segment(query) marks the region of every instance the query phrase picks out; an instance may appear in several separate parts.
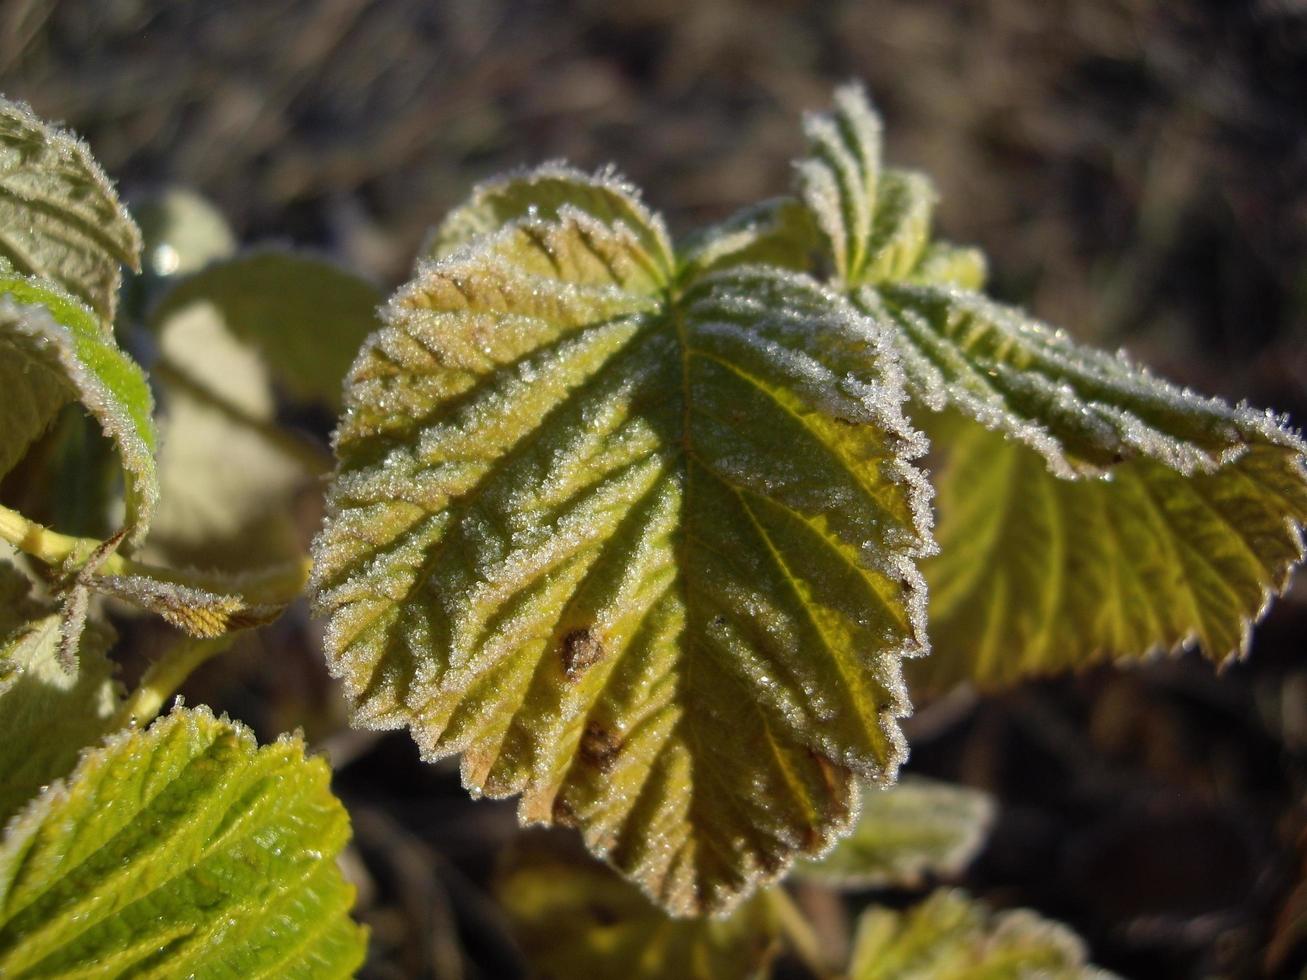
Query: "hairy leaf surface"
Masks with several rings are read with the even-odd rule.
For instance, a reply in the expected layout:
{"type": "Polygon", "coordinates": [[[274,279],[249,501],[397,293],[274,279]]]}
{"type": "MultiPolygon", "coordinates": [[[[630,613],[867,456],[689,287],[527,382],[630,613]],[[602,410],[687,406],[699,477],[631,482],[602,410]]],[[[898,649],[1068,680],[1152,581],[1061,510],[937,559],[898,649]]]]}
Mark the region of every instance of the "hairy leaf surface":
{"type": "Polygon", "coordinates": [[[179,282],[163,299],[150,318],[158,327],[193,305],[204,304],[217,312],[232,335],[258,349],[271,372],[293,397],[338,407],[343,380],[360,346],[376,326],[376,309],[384,297],[375,285],[325,260],[307,255],[262,248],[210,265],[179,282]]]}
{"type": "Polygon", "coordinates": [[[968,678],[985,688],[1106,659],[1138,655],[1195,641],[1218,663],[1247,651],[1251,627],[1302,556],[1302,528],[1307,522],[1307,489],[1298,452],[1288,447],[1257,444],[1215,472],[1185,476],[1161,463],[1141,458],[1112,468],[1110,479],[1062,480],[1053,475],[1037,452],[950,411],[929,426],[944,461],[937,471],[940,554],[926,563],[934,654],[912,668],[912,683],[939,690],[968,678]]]}
{"type": "Polygon", "coordinates": [[[994,913],[958,892],[941,891],[904,913],[873,905],[859,919],[849,974],[851,980],[1111,980],[1112,975],[1088,964],[1083,942],[1067,928],[1025,909],[994,913]]]}
{"type": "Polygon", "coordinates": [[[82,141],[40,121],[28,108],[0,98],[0,265],[6,263],[22,275],[43,277],[59,284],[94,310],[103,333],[111,333],[121,265],[138,271],[141,243],[139,230],[120,203],[110,183],[82,141]]]}
{"type": "Polygon", "coordinates": [[[103,736],[121,695],[114,678],[115,667],[106,654],[116,637],[108,625],[92,621],[81,634],[75,668],[71,673],[59,661],[61,616],[52,604],[30,597],[28,579],[8,561],[0,559],[0,827],[44,785],[67,774],[73,767],[82,748],[103,736]]]}
{"type": "Polygon", "coordinates": [[[463,779],[475,792],[522,795],[522,819],[577,824],[590,845],[676,913],[727,909],[758,882],[781,873],[796,853],[819,851],[850,822],[857,802],[853,775],[891,778],[904,753],[896,718],[907,712],[899,658],[922,651],[921,596],[913,559],[925,550],[926,490],[906,459],[921,447],[900,414],[900,380],[876,326],[805,276],[754,267],[724,270],[678,287],[661,225],[620,182],[575,177],[569,198],[551,169],[521,185],[479,192],[474,207],[517,218],[427,266],[394,300],[351,371],[326,528],[314,545],[317,604],[329,616],[328,656],[364,725],[410,728],[428,758],[463,752],[463,779]]]}
{"type": "Polygon", "coordinates": [[[498,881],[497,894],[535,976],[555,980],[596,977],[622,977],[628,980],[740,980],[763,975],[779,948],[779,922],[764,894],[754,895],[727,918],[672,919],[632,886],[598,861],[573,858],[529,837],[515,846],[498,881]]]}
{"type": "Polygon", "coordinates": [[[51,786],[9,825],[0,848],[0,974],[14,978],[61,975],[349,977],[364,958],[365,934],[348,917],[353,894],[333,860],[349,836],[348,817],[328,788],[330,773],[322,759],[305,759],[301,742],[286,738],[260,749],[249,731],[202,710],[176,710],[143,732],[124,732],[110,738],[105,747],[89,751],[68,778],[51,786]]]}
{"type": "Polygon", "coordinates": [[[799,868],[804,877],[845,888],[909,887],[918,885],[928,875],[950,876],[962,870],[979,851],[993,818],[994,800],[983,792],[910,775],[891,787],[868,786],[863,793],[860,817],[852,832],[819,861],[806,862],[799,868]]]}
{"type": "Polygon", "coordinates": [[[103,332],[90,309],[51,283],[21,276],[0,275],[0,386],[6,394],[0,413],[0,475],[8,471],[66,402],[79,399],[113,441],[124,469],[128,540],[138,542],[146,533],[158,496],[155,459],[156,437],[152,416],[153,400],[143,372],[116,344],[112,336],[103,332]]]}
{"type": "Polygon", "coordinates": [[[1307,489],[1302,440],[1269,414],[1207,398],[1156,378],[1126,358],[1077,345],[1064,334],[979,294],[985,268],[976,253],[929,241],[931,193],[921,179],[881,168],[879,122],[859,88],[840,90],[833,114],[807,120],[811,156],[800,165],[800,191],[824,234],[838,280],[860,310],[884,325],[897,346],[914,403],[932,411],[953,410],[973,422],[939,428],[935,442],[951,461],[943,475],[941,553],[931,566],[933,659],[918,674],[933,686],[968,677],[990,685],[1197,639],[1217,662],[1246,649],[1249,629],[1303,555],[1301,533],[1307,489]],[[1004,437],[985,437],[981,425],[1004,437]]]}

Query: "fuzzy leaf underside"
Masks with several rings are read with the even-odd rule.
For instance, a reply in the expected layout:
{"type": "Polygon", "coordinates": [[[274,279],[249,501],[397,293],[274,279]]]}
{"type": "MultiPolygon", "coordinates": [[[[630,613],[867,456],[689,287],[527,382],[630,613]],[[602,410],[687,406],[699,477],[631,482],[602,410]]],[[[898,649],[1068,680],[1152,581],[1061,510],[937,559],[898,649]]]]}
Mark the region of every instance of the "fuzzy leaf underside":
{"type": "Polygon", "coordinates": [[[43,277],[57,283],[95,311],[103,333],[111,333],[121,265],[138,271],[141,243],[138,229],[117,198],[112,186],[83,142],[42,122],[25,107],[0,98],[0,259],[22,275],[43,277]]]}
{"type": "Polygon", "coordinates": [[[873,905],[859,919],[849,973],[850,980],[1114,980],[1112,975],[1088,964],[1083,942],[1066,927],[1023,909],[995,913],[957,891],[940,891],[904,913],[873,905]]]}
{"type": "Polygon", "coordinates": [[[105,624],[90,622],[80,636],[74,670],[70,673],[59,661],[61,617],[52,604],[29,597],[30,584],[25,576],[7,561],[0,560],[0,827],[43,786],[71,771],[82,748],[104,735],[121,694],[114,680],[115,666],[106,655],[114,640],[113,630],[105,624]]]}
{"type": "Polygon", "coordinates": [[[365,955],[365,934],[348,917],[354,893],[333,861],[350,833],[345,811],[328,790],[330,772],[322,760],[304,758],[302,743],[287,738],[260,749],[248,731],[202,710],[177,710],[142,732],[122,732],[86,754],[70,776],[47,789],[8,826],[0,852],[0,974],[14,978],[61,975],[343,977],[351,976],[365,955]]]}
{"type": "Polygon", "coordinates": [[[535,977],[545,980],[619,976],[632,980],[740,980],[763,976],[779,947],[779,923],[764,895],[754,895],[726,918],[671,919],[635,888],[599,862],[568,856],[529,837],[515,845],[498,879],[496,893],[535,977]]]}
{"type": "Polygon", "coordinates": [[[157,328],[192,306],[202,303],[216,310],[232,335],[258,349],[265,364],[293,397],[338,407],[342,382],[359,347],[376,326],[376,309],[384,297],[373,284],[325,260],[308,255],[261,248],[210,265],[179,282],[162,300],[150,318],[157,328]]]}
{"type": "Polygon", "coordinates": [[[930,587],[931,658],[911,666],[912,685],[939,690],[966,679],[988,689],[1033,674],[1046,674],[1108,659],[1139,656],[1194,640],[1218,663],[1246,652],[1251,628],[1303,555],[1302,527],[1307,523],[1307,487],[1300,455],[1292,448],[1260,444],[1213,472],[1185,476],[1160,463],[1140,458],[1112,468],[1110,479],[1062,480],[1051,473],[1037,452],[952,412],[926,422],[944,460],[936,475],[940,554],[923,564],[930,587]]]}
{"type": "Polygon", "coordinates": [[[925,550],[926,490],[906,458],[920,447],[901,417],[899,379],[883,355],[884,338],[837,297],[802,276],[754,267],[715,273],[673,295],[660,226],[632,199],[619,209],[603,176],[577,189],[574,203],[543,206],[435,262],[396,296],[350,374],[327,524],[313,547],[316,603],[330,617],[326,646],[332,671],[345,680],[359,724],[410,728],[428,759],[463,752],[463,780],[477,793],[521,796],[522,819],[578,825],[588,844],[677,914],[728,908],[760,881],[781,873],[796,853],[819,851],[850,822],[857,799],[853,774],[890,778],[904,753],[896,719],[908,710],[898,661],[923,649],[915,556],[925,550]],[[639,214],[640,229],[611,218],[639,214]]]}
{"type": "Polygon", "coordinates": [[[950,461],[941,476],[941,554],[930,563],[932,658],[913,668],[913,679],[935,688],[963,678],[991,686],[1111,657],[1134,656],[1196,638],[1218,663],[1246,649],[1249,629],[1303,554],[1301,535],[1306,494],[1303,441],[1271,415],[1204,397],[1158,379],[1123,356],[1086,348],[1023,313],[980,295],[985,266],[974,252],[929,241],[932,195],[922,180],[881,168],[879,122],[859,88],[840,90],[834,113],[807,119],[811,155],[799,166],[799,191],[825,237],[836,278],[859,310],[883,324],[896,346],[914,404],[935,412],[947,410],[971,421],[937,427],[932,444],[950,461]]]}
{"type": "Polygon", "coordinates": [[[0,384],[5,392],[4,408],[0,408],[0,473],[9,470],[67,401],[79,400],[114,442],[124,471],[127,524],[130,542],[138,542],[146,533],[158,496],[155,452],[157,440],[152,417],[153,398],[143,372],[100,328],[92,311],[51,283],[21,276],[0,275],[0,384]]]}
{"type": "Polygon", "coordinates": [[[803,877],[842,888],[917,887],[926,876],[952,876],[964,869],[981,847],[993,818],[994,800],[983,792],[910,775],[891,787],[868,786],[864,789],[860,815],[853,831],[822,858],[799,866],[803,877]]]}

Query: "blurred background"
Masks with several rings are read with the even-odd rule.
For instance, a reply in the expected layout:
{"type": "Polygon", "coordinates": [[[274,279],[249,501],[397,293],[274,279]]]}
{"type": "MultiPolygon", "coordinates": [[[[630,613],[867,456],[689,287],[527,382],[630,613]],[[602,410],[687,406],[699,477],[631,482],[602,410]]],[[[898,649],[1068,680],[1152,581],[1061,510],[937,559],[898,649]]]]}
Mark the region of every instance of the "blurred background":
{"type": "MultiPolygon", "coordinates": [[[[1125,346],[1166,375],[1209,392],[1278,408],[1307,424],[1307,1],[995,0],[827,0],[574,0],[252,0],[225,2],[3,0],[0,4],[0,91],[77,130],[130,199],[182,182],[214,200],[244,242],[279,241],[328,251],[389,289],[403,280],[425,231],[479,179],[517,165],[564,157],[586,169],[614,161],[681,232],[787,188],[801,111],[825,107],[833,83],[863,78],[886,118],[889,159],[929,171],[943,196],[937,219],[944,236],[985,248],[996,294],[1105,347],[1125,346]]],[[[1250,660],[1218,675],[1194,653],[1133,670],[1102,669],[981,700],[957,694],[913,718],[911,770],[991,790],[1002,806],[992,841],[960,883],[999,906],[1028,905],[1071,924],[1089,941],[1095,962],[1131,977],[1298,977],[1307,957],[1307,589],[1299,586],[1260,625],[1250,660]]],[[[348,860],[362,887],[360,915],[374,930],[369,977],[512,977],[523,969],[488,889],[502,845],[516,832],[512,804],[468,801],[452,765],[423,766],[406,736],[342,733],[343,712],[322,667],[313,625],[301,610],[195,676],[185,693],[250,722],[264,737],[299,725],[332,759],[358,835],[348,860]]],[[[847,910],[808,903],[830,943],[841,943],[847,910]]],[[[325,436],[329,418],[295,420],[325,436]]]]}

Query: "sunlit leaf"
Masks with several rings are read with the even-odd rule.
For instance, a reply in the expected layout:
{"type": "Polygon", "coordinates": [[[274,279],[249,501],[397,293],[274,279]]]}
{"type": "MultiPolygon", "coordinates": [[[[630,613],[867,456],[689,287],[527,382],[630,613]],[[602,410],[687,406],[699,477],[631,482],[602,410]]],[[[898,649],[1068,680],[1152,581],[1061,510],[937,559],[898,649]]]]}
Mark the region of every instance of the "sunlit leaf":
{"type": "Polygon", "coordinates": [[[988,687],[1101,660],[1142,654],[1195,640],[1218,662],[1247,651],[1251,627],[1302,555],[1301,527],[1307,522],[1307,486],[1296,450],[1272,445],[1254,446],[1215,472],[1184,476],[1163,464],[1141,458],[1112,468],[1110,479],[1061,480],[1051,473],[1038,453],[951,412],[930,426],[943,461],[937,473],[940,554],[925,564],[930,588],[931,658],[913,665],[912,682],[938,690],[966,678],[988,687]]]}
{"type": "Polygon", "coordinates": [[[1067,928],[1025,909],[994,913],[958,892],[941,891],[904,913],[873,906],[859,920],[849,973],[850,980],[1111,980],[1112,975],[1088,964],[1083,942],[1067,928]]]}
{"type": "Polygon", "coordinates": [[[0,98],[0,264],[6,262],[19,274],[42,277],[57,283],[90,307],[97,316],[101,332],[111,332],[121,265],[138,271],[141,245],[138,229],[119,202],[112,186],[82,141],[42,122],[26,107],[0,98]]]}
{"type": "Polygon", "coordinates": [[[138,542],[146,533],[158,495],[155,459],[156,435],[152,418],[153,400],[143,372],[100,327],[90,309],[49,282],[20,276],[0,275],[0,389],[6,394],[0,412],[0,475],[8,471],[65,402],[79,400],[114,441],[124,470],[128,541],[138,542]]]}
{"type": "Polygon", "coordinates": [[[993,818],[994,803],[987,793],[919,777],[908,776],[891,787],[868,786],[863,792],[860,816],[852,832],[820,860],[804,863],[800,868],[802,876],[844,888],[908,887],[918,885],[927,875],[946,876],[957,874],[969,863],[981,847],[993,818]]]}
{"type": "Polygon", "coordinates": [[[211,202],[196,192],[182,186],[170,186],[150,195],[139,202],[133,200],[132,209],[141,230],[143,242],[143,265],[147,273],[160,278],[189,275],[216,261],[227,258],[237,250],[237,240],[227,221],[211,202]]]}
{"type": "Polygon", "coordinates": [[[777,198],[743,209],[720,224],[709,227],[686,241],[683,247],[682,274],[683,278],[694,278],[714,270],[749,264],[759,264],[804,271],[811,266],[811,254],[817,248],[818,240],[809,210],[795,198],[777,198]]]}
{"type": "Polygon", "coordinates": [[[175,565],[241,572],[298,559],[304,550],[296,520],[296,498],[315,481],[316,474],[286,450],[287,434],[275,427],[276,406],[268,370],[254,349],[233,336],[213,306],[192,303],[158,325],[162,367],[153,372],[161,392],[160,504],[142,556],[175,565]]]}
{"type": "Polygon", "coordinates": [[[114,666],[105,654],[115,639],[109,626],[92,621],[82,633],[75,668],[71,673],[59,662],[60,616],[53,605],[28,596],[30,585],[26,577],[7,561],[0,560],[0,827],[44,785],[72,770],[81,749],[103,735],[116,707],[120,693],[113,679],[114,666]]]}
{"type": "Polygon", "coordinates": [[[375,285],[321,258],[264,248],[212,264],[179,282],[162,300],[150,319],[159,326],[194,304],[206,304],[216,310],[232,335],[257,349],[276,380],[285,386],[292,397],[338,406],[343,379],[360,345],[376,326],[376,309],[383,297],[375,285]]]}
{"type": "Polygon", "coordinates": [[[329,790],[330,771],[321,759],[305,759],[300,741],[286,738],[260,749],[249,731],[203,711],[177,710],[143,732],[127,731],[110,737],[105,747],[89,751],[68,778],[50,786],[8,826],[0,852],[0,975],[16,978],[44,976],[261,976],[323,978],[352,976],[365,954],[365,934],[348,916],[354,889],[344,881],[334,859],[349,837],[348,816],[329,790]]]}
{"type": "Polygon", "coordinates": [[[981,296],[984,266],[976,253],[929,241],[930,192],[920,180],[883,170],[879,159],[880,125],[860,89],[840,90],[833,114],[807,120],[811,156],[800,166],[800,190],[826,239],[837,277],[856,305],[894,337],[914,403],[927,410],[954,410],[973,422],[938,428],[933,443],[950,462],[942,475],[940,555],[930,566],[933,656],[917,676],[935,687],[964,677],[994,685],[1110,657],[1133,656],[1196,639],[1217,662],[1246,649],[1249,629],[1303,555],[1301,532],[1307,491],[1303,441],[1270,414],[1204,397],[1160,380],[1124,356],[1086,348],[1023,313],[981,296]],[[1005,437],[986,437],[980,425],[1005,437]]]}
{"type": "Polygon", "coordinates": [[[326,527],[314,546],[317,605],[330,619],[325,643],[332,672],[344,679],[361,725],[410,728],[428,759],[462,752],[465,784],[492,796],[522,793],[521,818],[578,825],[591,846],[678,913],[727,909],[757,883],[782,873],[795,854],[818,852],[848,825],[857,793],[854,776],[890,779],[904,754],[897,718],[907,711],[899,659],[924,649],[916,557],[925,551],[926,489],[907,460],[921,445],[902,419],[900,380],[877,327],[830,292],[801,275],[752,267],[719,271],[675,289],[661,225],[620,184],[573,177],[576,203],[563,203],[553,178],[541,180],[552,196],[534,210],[520,206],[535,185],[495,192],[529,214],[429,265],[394,298],[351,372],[326,527]]]}
{"type": "Polygon", "coordinates": [[[578,980],[582,978],[621,977],[630,980],[734,980],[762,976],[779,948],[779,922],[765,894],[759,894],[740,905],[728,918],[672,919],[608,867],[596,861],[564,856],[547,844],[528,839],[515,846],[498,881],[497,894],[534,976],[547,980],[578,980]]]}

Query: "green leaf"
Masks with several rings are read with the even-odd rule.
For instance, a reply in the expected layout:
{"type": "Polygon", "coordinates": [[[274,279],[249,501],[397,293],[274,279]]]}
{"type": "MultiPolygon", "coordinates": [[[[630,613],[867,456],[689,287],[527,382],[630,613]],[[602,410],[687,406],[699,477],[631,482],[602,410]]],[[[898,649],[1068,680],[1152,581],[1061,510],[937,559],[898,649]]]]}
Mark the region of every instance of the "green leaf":
{"type": "Polygon", "coordinates": [[[741,265],[758,264],[803,271],[810,268],[812,254],[819,243],[809,210],[795,198],[777,198],[743,209],[724,221],[690,237],[682,248],[682,281],[690,281],[712,271],[741,265]]]}
{"type": "Polygon", "coordinates": [[[71,775],[42,794],[8,826],[0,852],[0,974],[14,978],[61,975],[349,977],[363,960],[366,934],[348,916],[354,893],[333,861],[350,834],[346,812],[329,791],[330,771],[321,759],[305,759],[301,742],[286,737],[260,750],[249,731],[202,710],[177,710],[142,732],[128,731],[111,737],[104,748],[88,751],[71,775]]]}
{"type": "Polygon", "coordinates": [[[0,275],[0,388],[6,392],[5,407],[0,413],[0,475],[8,471],[66,401],[80,400],[115,444],[125,473],[126,521],[130,543],[137,543],[146,533],[158,496],[155,458],[156,436],[152,417],[153,399],[143,372],[100,327],[92,311],[51,283],[19,276],[0,275]]]}
{"type": "Polygon", "coordinates": [[[931,658],[913,665],[912,684],[939,690],[968,678],[985,688],[1010,683],[1028,674],[1045,674],[1111,658],[1133,657],[1195,641],[1218,663],[1247,652],[1251,627],[1265,610],[1273,593],[1283,590],[1302,551],[1302,526],[1307,523],[1307,488],[1299,452],[1289,447],[1256,444],[1216,471],[1184,476],[1164,464],[1141,458],[1113,467],[1110,479],[1062,480],[1053,475],[1037,452],[950,411],[929,427],[944,460],[937,470],[940,554],[924,565],[930,587],[931,658]]]}
{"type": "Polygon", "coordinates": [[[983,263],[975,253],[929,242],[930,194],[924,184],[880,168],[880,125],[860,89],[839,91],[834,114],[808,120],[811,156],[800,167],[801,192],[826,237],[839,279],[857,308],[884,325],[897,346],[914,403],[933,411],[953,410],[972,421],[938,427],[934,444],[952,461],[941,475],[941,554],[930,564],[932,659],[914,671],[914,680],[936,687],[965,678],[992,685],[1110,657],[1133,656],[1197,639],[1217,662],[1247,650],[1248,631],[1301,557],[1307,486],[1303,441],[1270,414],[1204,397],[1161,380],[1124,357],[1080,346],[1063,334],[973,291],[983,283],[983,263]],[[1005,437],[985,437],[980,425],[1005,437]]]}
{"type": "Polygon", "coordinates": [[[131,205],[143,237],[144,267],[148,273],[162,278],[192,274],[213,262],[228,258],[236,251],[237,241],[227,221],[211,202],[196,192],[182,186],[169,186],[131,205]]]}
{"type": "Polygon", "coordinates": [[[637,890],[598,861],[568,858],[544,842],[528,838],[516,844],[497,881],[497,894],[521,947],[531,964],[533,977],[561,979],[622,976],[628,980],[727,980],[766,976],[767,967],[779,949],[779,922],[764,892],[745,902],[728,918],[671,919],[637,890]]]}
{"type": "Polygon", "coordinates": [[[211,265],[180,281],[160,302],[150,319],[157,327],[194,304],[206,304],[215,309],[233,335],[257,348],[275,377],[294,398],[338,407],[342,382],[359,347],[376,326],[376,310],[383,297],[377,287],[321,258],[262,248],[211,265]]]}
{"type": "Polygon", "coordinates": [[[1112,975],[1088,964],[1083,942],[1064,926],[1024,909],[994,913],[958,892],[942,890],[906,913],[873,906],[859,919],[849,973],[850,980],[1111,980],[1112,975]]]}
{"type": "Polygon", "coordinates": [[[799,868],[803,877],[844,888],[916,887],[929,875],[950,876],[959,873],[979,851],[994,816],[993,799],[983,792],[909,775],[890,787],[869,786],[864,790],[860,816],[852,832],[819,861],[806,862],[799,868]]]}
{"type": "Polygon", "coordinates": [[[0,560],[0,827],[43,786],[71,771],[82,748],[104,735],[122,693],[113,678],[116,669],[106,654],[116,638],[109,625],[91,622],[81,634],[75,671],[71,675],[59,661],[61,616],[52,605],[29,597],[30,582],[10,563],[0,560]]]}
{"type": "Polygon", "coordinates": [[[313,549],[317,607],[330,618],[325,642],[330,667],[345,683],[360,725],[410,728],[428,759],[462,752],[465,784],[492,797],[522,793],[521,818],[579,825],[588,844],[676,913],[726,910],[756,885],[781,874],[796,854],[819,852],[846,828],[856,805],[855,775],[890,780],[905,753],[897,719],[908,711],[899,661],[924,649],[916,557],[926,550],[927,490],[907,459],[922,447],[900,414],[899,378],[876,327],[806,276],[755,267],[722,270],[676,290],[659,222],[603,175],[576,187],[574,204],[550,203],[436,262],[396,295],[352,370],[337,439],[339,469],[329,493],[329,518],[313,549]]]}
{"type": "Polygon", "coordinates": [[[0,265],[5,262],[22,275],[41,277],[57,283],[95,311],[101,333],[111,333],[122,264],[139,272],[140,234],[87,147],[74,137],[42,122],[26,107],[0,98],[0,265]]]}
{"type": "Polygon", "coordinates": [[[276,426],[276,405],[268,370],[256,350],[236,338],[214,308],[204,303],[182,307],[158,325],[161,360],[153,373],[161,391],[160,505],[142,556],[175,565],[239,572],[298,560],[305,550],[296,521],[296,498],[315,483],[316,473],[288,451],[286,434],[276,426]]]}

